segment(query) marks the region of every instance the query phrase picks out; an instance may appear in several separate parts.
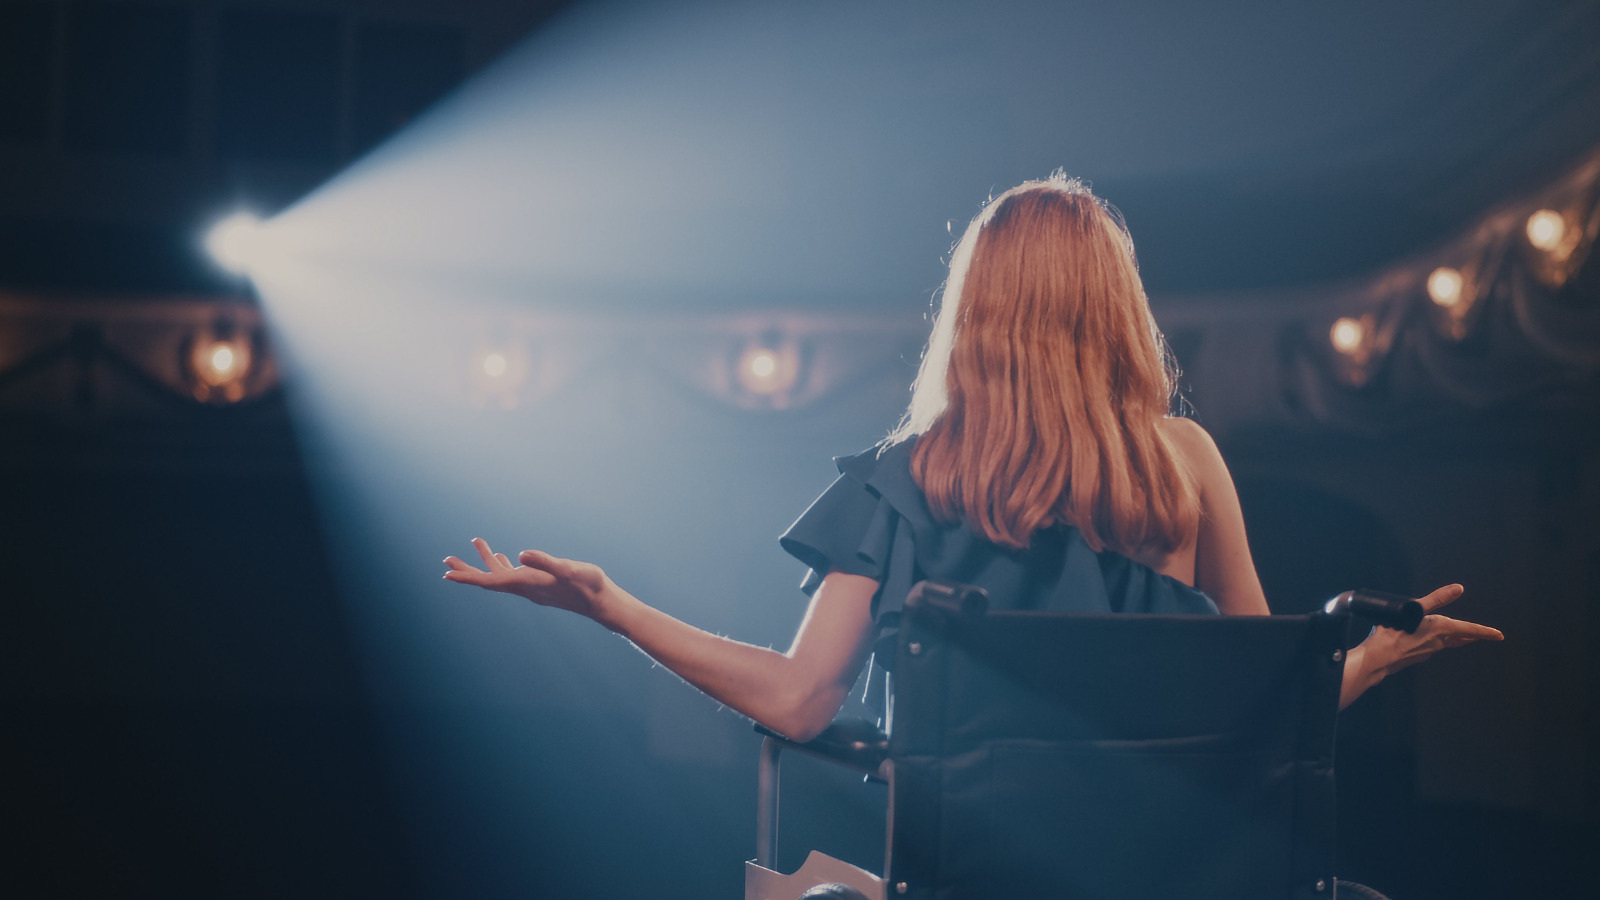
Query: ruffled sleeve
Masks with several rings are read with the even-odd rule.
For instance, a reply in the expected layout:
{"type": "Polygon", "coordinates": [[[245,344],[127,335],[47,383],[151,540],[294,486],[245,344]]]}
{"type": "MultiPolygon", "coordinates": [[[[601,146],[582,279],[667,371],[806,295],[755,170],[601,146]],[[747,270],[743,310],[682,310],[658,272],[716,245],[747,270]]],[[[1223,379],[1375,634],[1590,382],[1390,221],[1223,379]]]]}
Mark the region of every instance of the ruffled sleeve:
{"type": "Polygon", "coordinates": [[[894,542],[897,520],[893,507],[865,482],[851,464],[853,457],[841,457],[835,461],[843,473],[779,538],[781,547],[810,568],[802,584],[802,590],[811,595],[829,571],[838,571],[884,581],[887,561],[894,542]]]}

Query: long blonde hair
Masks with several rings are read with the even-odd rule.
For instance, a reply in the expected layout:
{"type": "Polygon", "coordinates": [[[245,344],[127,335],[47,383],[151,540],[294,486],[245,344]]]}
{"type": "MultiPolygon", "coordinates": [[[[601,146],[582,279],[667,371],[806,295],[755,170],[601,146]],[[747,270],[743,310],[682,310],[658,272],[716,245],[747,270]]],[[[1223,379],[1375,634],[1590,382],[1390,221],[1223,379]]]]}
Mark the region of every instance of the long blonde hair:
{"type": "Polygon", "coordinates": [[[907,412],[891,440],[920,435],[912,456],[912,472],[937,519],[962,522],[997,545],[1023,549],[1037,530],[1062,521],[1078,528],[1091,548],[1125,553],[1171,552],[1194,540],[1199,516],[1198,489],[1160,425],[1174,394],[1174,375],[1140,281],[1130,238],[1119,217],[1077,180],[1060,176],[1025,183],[993,199],[968,227],[953,251],[948,279],[907,412]]]}

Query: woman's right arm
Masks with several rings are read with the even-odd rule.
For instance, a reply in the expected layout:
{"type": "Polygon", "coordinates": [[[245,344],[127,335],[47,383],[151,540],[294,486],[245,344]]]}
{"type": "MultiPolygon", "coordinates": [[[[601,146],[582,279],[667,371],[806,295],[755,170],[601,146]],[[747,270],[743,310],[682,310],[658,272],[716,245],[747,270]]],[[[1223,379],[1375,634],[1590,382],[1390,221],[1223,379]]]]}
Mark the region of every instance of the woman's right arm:
{"type": "Polygon", "coordinates": [[[1167,433],[1179,450],[1196,482],[1201,508],[1196,539],[1194,586],[1214,599],[1222,613],[1238,615],[1267,615],[1270,611],[1254,566],[1245,532],[1244,519],[1233,481],[1219,450],[1209,435],[1199,424],[1187,419],[1169,419],[1167,433]]]}
{"type": "Polygon", "coordinates": [[[521,596],[535,603],[581,614],[630,640],[643,652],[709,696],[793,740],[807,741],[831,723],[867,657],[873,631],[871,602],[879,583],[871,578],[830,571],[816,591],[788,653],[739,642],[696,628],[648,605],[617,585],[595,564],[557,558],[536,549],[522,552],[517,566],[479,539],[473,541],[487,568],[482,570],[449,556],[445,579],[521,596]]]}
{"type": "MultiPolygon", "coordinates": [[[[1221,612],[1235,614],[1265,614],[1269,612],[1249,550],[1242,513],[1232,478],[1214,442],[1201,426],[1189,420],[1172,420],[1169,434],[1182,452],[1198,482],[1202,509],[1196,547],[1195,586],[1214,598],[1221,612]]],[[[1463,595],[1463,587],[1450,584],[1419,599],[1428,614],[1414,634],[1381,627],[1346,655],[1339,708],[1345,707],[1389,675],[1427,659],[1440,650],[1481,640],[1502,641],[1505,636],[1496,629],[1432,613],[1463,595]]]]}

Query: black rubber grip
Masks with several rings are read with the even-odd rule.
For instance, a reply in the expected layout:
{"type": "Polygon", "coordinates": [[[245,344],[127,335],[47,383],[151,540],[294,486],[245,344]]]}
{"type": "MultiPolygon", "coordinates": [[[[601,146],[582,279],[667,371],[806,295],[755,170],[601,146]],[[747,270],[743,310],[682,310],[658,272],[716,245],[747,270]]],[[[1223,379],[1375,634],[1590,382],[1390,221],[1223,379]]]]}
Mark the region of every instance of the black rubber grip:
{"type": "Polygon", "coordinates": [[[1359,589],[1342,593],[1329,602],[1326,608],[1330,614],[1342,608],[1355,615],[1379,625],[1411,633],[1415,631],[1425,616],[1425,612],[1421,604],[1415,599],[1395,594],[1367,589],[1359,589]]]}

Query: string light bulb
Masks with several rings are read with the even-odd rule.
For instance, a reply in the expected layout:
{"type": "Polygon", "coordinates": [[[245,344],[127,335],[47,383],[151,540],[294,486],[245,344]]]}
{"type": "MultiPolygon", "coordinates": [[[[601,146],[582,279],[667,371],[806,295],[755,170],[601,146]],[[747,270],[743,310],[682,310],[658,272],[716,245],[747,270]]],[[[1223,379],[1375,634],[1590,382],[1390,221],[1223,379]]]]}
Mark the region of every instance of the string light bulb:
{"type": "Polygon", "coordinates": [[[787,404],[788,393],[799,381],[802,367],[798,347],[791,341],[770,338],[751,341],[745,346],[733,363],[736,387],[750,397],[761,398],[763,403],[781,407],[787,404]]]}
{"type": "Polygon", "coordinates": [[[225,325],[210,334],[196,336],[189,345],[186,362],[196,398],[205,402],[236,402],[243,399],[254,362],[251,340],[225,325]]]}
{"type": "Polygon", "coordinates": [[[751,394],[769,397],[782,394],[794,385],[798,375],[798,361],[791,357],[795,355],[758,342],[746,347],[736,363],[736,375],[743,388],[751,394]]]}
{"type": "Polygon", "coordinates": [[[1432,271],[1427,280],[1427,290],[1430,297],[1435,304],[1448,309],[1456,306],[1463,297],[1464,278],[1457,269],[1450,267],[1438,267],[1432,271]]]}
{"type": "Polygon", "coordinates": [[[1330,330],[1330,341],[1335,350],[1347,356],[1355,354],[1361,347],[1365,339],[1366,327],[1360,320],[1349,317],[1340,317],[1333,325],[1330,330]]]}
{"type": "Polygon", "coordinates": [[[1529,216],[1526,225],[1526,235],[1531,245],[1542,251],[1551,252],[1560,247],[1566,234],[1566,220],[1559,212],[1549,209],[1540,209],[1529,216]]]}
{"type": "Polygon", "coordinates": [[[750,374],[754,379],[763,380],[770,379],[772,375],[776,373],[778,366],[777,355],[773,352],[763,348],[752,353],[746,363],[750,374]]]}

